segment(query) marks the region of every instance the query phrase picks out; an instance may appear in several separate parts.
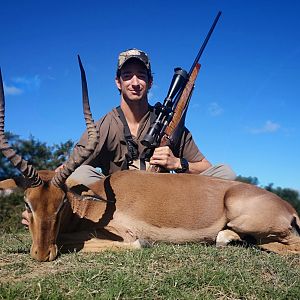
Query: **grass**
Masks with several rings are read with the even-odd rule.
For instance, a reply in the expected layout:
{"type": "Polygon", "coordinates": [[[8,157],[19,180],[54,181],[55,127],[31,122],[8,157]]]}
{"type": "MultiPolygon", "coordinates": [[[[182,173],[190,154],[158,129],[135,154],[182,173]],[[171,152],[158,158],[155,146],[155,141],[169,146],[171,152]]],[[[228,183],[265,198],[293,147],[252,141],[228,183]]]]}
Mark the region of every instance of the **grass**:
{"type": "Polygon", "coordinates": [[[300,299],[300,256],[282,256],[261,251],[254,247],[231,246],[220,249],[215,247],[196,244],[178,245],[159,244],[151,248],[135,251],[126,251],[116,252],[108,251],[96,254],[76,253],[62,254],[54,262],[41,263],[34,261],[30,256],[29,251],[31,243],[29,233],[20,226],[20,214],[24,207],[21,197],[17,199],[13,196],[0,203],[0,299],[294,299],[300,299]]]}
{"type": "Polygon", "coordinates": [[[211,246],[193,244],[185,245],[170,245],[162,244],[140,251],[104,252],[96,254],[72,253],[61,255],[56,261],[45,263],[39,263],[31,259],[29,254],[30,240],[28,233],[3,234],[0,240],[0,299],[300,299],[300,256],[283,257],[256,249],[233,246],[221,249],[211,246]]]}

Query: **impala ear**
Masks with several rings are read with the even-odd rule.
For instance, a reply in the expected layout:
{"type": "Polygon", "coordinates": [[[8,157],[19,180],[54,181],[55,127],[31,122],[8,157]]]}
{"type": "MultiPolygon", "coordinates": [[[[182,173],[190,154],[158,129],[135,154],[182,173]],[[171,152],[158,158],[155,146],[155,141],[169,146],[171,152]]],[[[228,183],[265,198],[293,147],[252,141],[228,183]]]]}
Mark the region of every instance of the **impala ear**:
{"type": "Polygon", "coordinates": [[[84,185],[80,184],[79,184],[68,189],[68,193],[72,194],[76,199],[77,200],[84,200],[101,201],[106,201],[104,202],[108,201],[102,197],[98,195],[92,190],[88,187],[84,185]]]}
{"type": "MultiPolygon", "coordinates": [[[[90,196],[89,192],[83,192],[83,195],[80,195],[75,192],[71,190],[68,190],[67,195],[67,197],[71,205],[72,211],[81,218],[84,218],[93,222],[99,222],[102,216],[102,213],[98,213],[99,211],[95,205],[95,203],[99,203],[99,200],[102,200],[102,198],[96,197],[92,191],[90,196]]],[[[102,211],[101,209],[100,212],[102,211]]]]}
{"type": "Polygon", "coordinates": [[[80,197],[83,194],[89,191],[89,188],[86,186],[82,184],[75,184],[71,186],[68,183],[68,191],[77,195],[80,197]]]}

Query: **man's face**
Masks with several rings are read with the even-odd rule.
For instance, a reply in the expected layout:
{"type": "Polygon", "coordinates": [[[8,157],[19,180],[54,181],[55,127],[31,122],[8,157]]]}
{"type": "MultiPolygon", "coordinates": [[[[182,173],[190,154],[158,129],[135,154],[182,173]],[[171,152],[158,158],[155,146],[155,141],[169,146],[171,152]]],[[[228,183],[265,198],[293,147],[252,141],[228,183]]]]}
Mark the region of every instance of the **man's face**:
{"type": "Polygon", "coordinates": [[[148,90],[151,86],[152,82],[150,82],[147,70],[143,63],[136,59],[131,59],[123,65],[120,71],[120,78],[116,78],[116,84],[121,93],[121,95],[125,101],[139,101],[143,99],[147,100],[147,94],[148,90]]]}

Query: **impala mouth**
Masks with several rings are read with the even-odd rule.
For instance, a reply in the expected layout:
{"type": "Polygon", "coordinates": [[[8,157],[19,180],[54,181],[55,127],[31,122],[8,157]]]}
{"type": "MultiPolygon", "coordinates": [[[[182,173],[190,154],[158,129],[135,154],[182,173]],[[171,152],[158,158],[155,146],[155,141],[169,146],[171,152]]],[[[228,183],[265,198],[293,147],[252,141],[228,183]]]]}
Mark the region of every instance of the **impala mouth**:
{"type": "Polygon", "coordinates": [[[50,261],[48,262],[55,260],[58,254],[58,248],[56,244],[52,245],[46,250],[41,250],[36,247],[33,245],[32,245],[30,253],[31,253],[32,258],[40,262],[45,262],[50,261]]]}
{"type": "Polygon", "coordinates": [[[49,261],[52,261],[57,258],[58,253],[58,249],[57,245],[53,245],[51,248],[49,257],[49,261]]]}

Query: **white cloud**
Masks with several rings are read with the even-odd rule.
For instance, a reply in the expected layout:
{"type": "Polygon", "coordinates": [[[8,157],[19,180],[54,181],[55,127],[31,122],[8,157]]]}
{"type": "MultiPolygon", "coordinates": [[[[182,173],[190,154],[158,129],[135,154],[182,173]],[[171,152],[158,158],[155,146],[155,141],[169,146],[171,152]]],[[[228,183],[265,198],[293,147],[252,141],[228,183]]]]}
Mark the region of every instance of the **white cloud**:
{"type": "Polygon", "coordinates": [[[16,77],[12,79],[12,81],[22,88],[28,90],[35,90],[39,88],[41,83],[41,80],[39,75],[36,75],[32,77],[24,77],[26,76],[20,77],[16,77]]]}
{"type": "Polygon", "coordinates": [[[224,110],[222,108],[218,103],[214,102],[213,102],[209,104],[208,109],[210,115],[214,117],[215,117],[223,113],[224,110]]]}
{"type": "Polygon", "coordinates": [[[6,95],[19,95],[29,91],[29,92],[38,90],[40,88],[41,80],[39,75],[35,75],[31,77],[25,76],[15,77],[11,79],[12,83],[8,85],[4,83],[4,91],[6,95]]]}
{"type": "Polygon", "coordinates": [[[3,86],[4,84],[4,91],[5,95],[19,95],[23,93],[23,90],[15,86],[7,86],[4,82],[3,86]]]}
{"type": "Polygon", "coordinates": [[[267,120],[264,125],[260,128],[250,129],[250,132],[254,134],[269,133],[273,133],[277,131],[281,128],[280,124],[273,122],[269,120],[267,120]]]}
{"type": "Polygon", "coordinates": [[[195,102],[196,103],[193,102],[191,103],[190,104],[191,109],[197,109],[201,108],[200,104],[195,102]]]}

